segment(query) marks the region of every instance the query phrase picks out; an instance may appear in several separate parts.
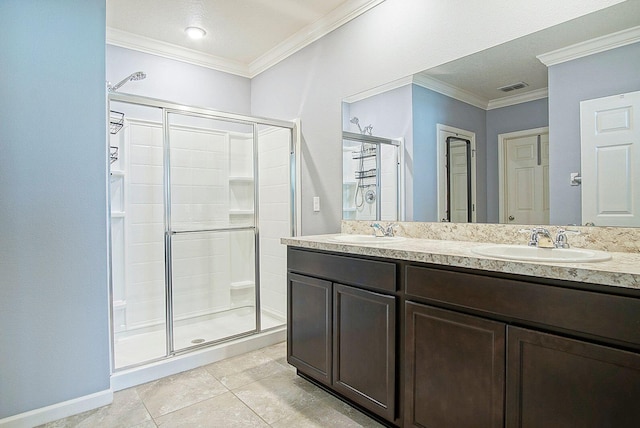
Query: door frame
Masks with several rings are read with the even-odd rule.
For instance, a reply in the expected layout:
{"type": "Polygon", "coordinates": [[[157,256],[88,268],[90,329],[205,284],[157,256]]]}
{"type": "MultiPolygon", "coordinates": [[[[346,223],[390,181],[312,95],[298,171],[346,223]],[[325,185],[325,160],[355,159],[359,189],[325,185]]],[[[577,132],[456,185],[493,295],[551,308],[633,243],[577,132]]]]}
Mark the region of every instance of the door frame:
{"type": "Polygon", "coordinates": [[[441,138],[441,131],[452,133],[456,137],[468,139],[470,141],[471,159],[471,187],[472,223],[477,222],[477,207],[476,200],[477,196],[476,187],[476,165],[477,161],[476,140],[476,136],[475,132],[470,131],[442,124],[436,124],[437,182],[437,201],[438,223],[445,217],[445,212],[447,205],[446,198],[447,196],[444,188],[446,181],[446,162],[445,158],[446,154],[445,150],[446,142],[446,138],[441,138]]]}
{"type": "Polygon", "coordinates": [[[498,180],[499,202],[499,224],[508,224],[506,217],[507,210],[505,197],[507,184],[506,175],[506,141],[510,139],[542,134],[549,134],[549,126],[541,127],[506,133],[498,134],[498,180]]]}

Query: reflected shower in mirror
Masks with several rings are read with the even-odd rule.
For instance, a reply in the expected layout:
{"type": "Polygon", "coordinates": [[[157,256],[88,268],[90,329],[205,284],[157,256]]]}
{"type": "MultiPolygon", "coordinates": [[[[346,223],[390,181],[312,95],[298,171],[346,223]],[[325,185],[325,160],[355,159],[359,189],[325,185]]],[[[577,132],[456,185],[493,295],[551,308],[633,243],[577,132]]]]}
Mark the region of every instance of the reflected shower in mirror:
{"type": "Polygon", "coordinates": [[[361,129],[356,116],[349,122],[359,126],[361,133],[343,132],[343,146],[342,150],[343,168],[343,218],[354,220],[374,220],[397,221],[403,219],[401,210],[402,202],[400,161],[402,146],[400,141],[373,136],[369,134],[372,130],[371,124],[361,129]]]}
{"type": "MultiPolygon", "coordinates": [[[[439,221],[523,224],[584,224],[590,217],[583,213],[583,207],[599,203],[587,195],[602,194],[586,188],[595,185],[584,180],[578,185],[570,178],[577,175],[590,176],[581,162],[581,102],[640,90],[640,1],[629,0],[564,23],[354,95],[343,100],[343,131],[358,132],[349,119],[355,117],[375,124],[374,135],[404,140],[403,162],[406,221],[439,221]],[[474,147],[469,152],[471,166],[465,170],[470,184],[464,187],[463,168],[453,179],[446,169],[446,141],[441,138],[438,126],[461,130],[474,135],[474,147]],[[530,138],[534,143],[520,144],[517,136],[530,138]]],[[[615,225],[603,215],[598,217],[597,226],[615,225]]]]}

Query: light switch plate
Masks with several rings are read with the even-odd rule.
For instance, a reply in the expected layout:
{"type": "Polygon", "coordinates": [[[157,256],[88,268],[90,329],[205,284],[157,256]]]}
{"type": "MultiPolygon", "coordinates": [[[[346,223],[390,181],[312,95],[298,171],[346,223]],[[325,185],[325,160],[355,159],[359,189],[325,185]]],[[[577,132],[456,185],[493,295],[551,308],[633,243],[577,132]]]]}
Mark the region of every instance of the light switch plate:
{"type": "Polygon", "coordinates": [[[316,196],[317,197],[313,197],[313,211],[315,212],[319,212],[320,210],[320,198],[316,196]]]}

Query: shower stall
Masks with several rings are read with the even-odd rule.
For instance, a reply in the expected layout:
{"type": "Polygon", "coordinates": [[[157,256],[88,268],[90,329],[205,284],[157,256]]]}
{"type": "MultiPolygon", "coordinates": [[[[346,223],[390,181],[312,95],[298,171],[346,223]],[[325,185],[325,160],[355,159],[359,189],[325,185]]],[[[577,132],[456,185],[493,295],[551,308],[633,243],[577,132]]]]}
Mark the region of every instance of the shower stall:
{"type": "Polygon", "coordinates": [[[281,237],[295,235],[295,123],[217,112],[113,91],[109,94],[111,167],[110,171],[111,241],[111,291],[114,371],[136,367],[217,344],[277,329],[283,330],[286,323],[286,248],[278,243],[281,237]]]}
{"type": "Polygon", "coordinates": [[[343,191],[343,220],[369,220],[400,221],[404,219],[404,199],[403,152],[402,140],[394,140],[370,135],[365,132],[372,126],[362,129],[357,122],[357,118],[353,118],[351,122],[357,124],[361,130],[360,134],[343,131],[342,135],[343,191]]]}

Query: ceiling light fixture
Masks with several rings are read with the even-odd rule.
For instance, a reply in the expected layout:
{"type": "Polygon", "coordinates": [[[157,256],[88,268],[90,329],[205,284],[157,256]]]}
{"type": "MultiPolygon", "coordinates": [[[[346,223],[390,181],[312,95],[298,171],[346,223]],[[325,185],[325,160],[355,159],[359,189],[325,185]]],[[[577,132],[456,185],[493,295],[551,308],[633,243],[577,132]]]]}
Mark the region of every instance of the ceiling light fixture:
{"type": "Polygon", "coordinates": [[[205,30],[199,27],[190,26],[190,27],[185,28],[185,33],[192,39],[199,39],[203,38],[206,34],[205,30]]]}

